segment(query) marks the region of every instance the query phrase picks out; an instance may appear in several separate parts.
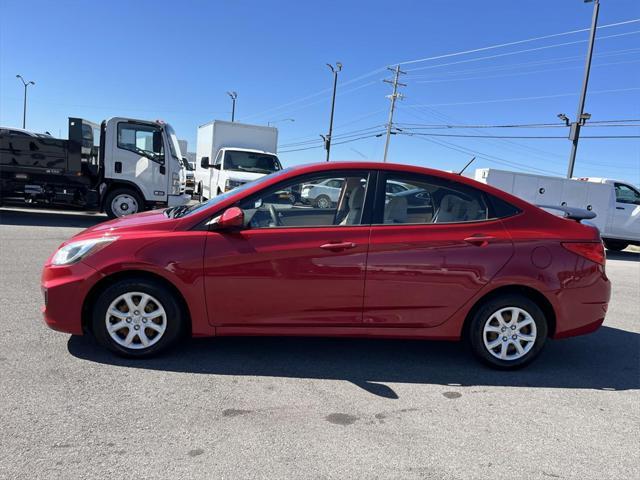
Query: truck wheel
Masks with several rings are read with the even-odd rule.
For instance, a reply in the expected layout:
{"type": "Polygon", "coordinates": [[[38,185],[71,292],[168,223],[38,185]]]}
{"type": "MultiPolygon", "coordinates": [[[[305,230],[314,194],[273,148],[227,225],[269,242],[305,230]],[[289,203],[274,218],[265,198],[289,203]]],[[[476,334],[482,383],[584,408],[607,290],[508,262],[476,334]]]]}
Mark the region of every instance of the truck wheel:
{"type": "Polygon", "coordinates": [[[116,218],[137,213],[143,210],[144,204],[138,193],[131,189],[123,188],[115,189],[108,193],[105,202],[105,212],[109,218],[116,218]]]}
{"type": "Polygon", "coordinates": [[[604,242],[605,247],[609,250],[616,251],[621,251],[625,249],[628,245],[626,242],[618,240],[605,239],[604,242]]]}

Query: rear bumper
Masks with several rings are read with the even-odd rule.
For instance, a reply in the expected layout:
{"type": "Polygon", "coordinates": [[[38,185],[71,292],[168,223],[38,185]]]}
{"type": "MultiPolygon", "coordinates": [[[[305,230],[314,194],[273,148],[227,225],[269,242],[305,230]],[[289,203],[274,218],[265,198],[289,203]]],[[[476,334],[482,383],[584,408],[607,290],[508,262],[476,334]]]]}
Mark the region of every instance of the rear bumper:
{"type": "Polygon", "coordinates": [[[83,331],[82,324],[82,308],[84,300],[92,286],[101,278],[97,271],[81,262],[68,266],[54,266],[46,265],[43,271],[41,285],[45,303],[41,308],[45,323],[54,330],[77,335],[82,335],[83,331]]]}
{"type": "Polygon", "coordinates": [[[603,324],[608,307],[611,291],[611,285],[603,271],[590,285],[578,288],[566,288],[558,291],[553,295],[556,314],[556,328],[552,338],[559,339],[590,333],[595,331],[603,324]]]}

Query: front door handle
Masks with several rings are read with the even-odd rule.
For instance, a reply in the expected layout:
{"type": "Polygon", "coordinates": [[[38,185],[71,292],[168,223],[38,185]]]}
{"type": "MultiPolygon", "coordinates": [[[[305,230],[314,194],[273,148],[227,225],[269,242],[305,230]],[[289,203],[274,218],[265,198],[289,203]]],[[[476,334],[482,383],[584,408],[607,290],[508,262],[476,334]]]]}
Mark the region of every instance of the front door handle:
{"type": "Polygon", "coordinates": [[[483,247],[487,245],[496,238],[492,236],[478,234],[465,238],[464,241],[473,245],[483,247]]]}
{"type": "Polygon", "coordinates": [[[626,210],[624,209],[626,208],[622,207],[617,206],[616,209],[617,210],[626,210]]]}
{"type": "Polygon", "coordinates": [[[335,242],[333,243],[327,243],[320,246],[321,249],[333,251],[337,251],[355,248],[358,244],[351,242],[335,242]]]}

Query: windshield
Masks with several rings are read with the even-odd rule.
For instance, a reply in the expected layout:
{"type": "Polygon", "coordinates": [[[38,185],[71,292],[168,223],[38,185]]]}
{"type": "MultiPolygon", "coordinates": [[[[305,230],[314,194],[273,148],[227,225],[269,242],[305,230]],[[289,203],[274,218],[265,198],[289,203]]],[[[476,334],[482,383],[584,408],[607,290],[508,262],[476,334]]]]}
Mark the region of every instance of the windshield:
{"type": "Polygon", "coordinates": [[[224,170],[240,171],[244,171],[267,174],[281,170],[282,168],[278,159],[275,155],[254,152],[227,150],[225,154],[224,163],[224,170]]]}
{"type": "Polygon", "coordinates": [[[171,125],[165,123],[164,129],[167,134],[169,138],[169,144],[171,156],[177,160],[182,167],[189,169],[187,162],[183,160],[182,154],[176,134],[171,125]]]}
{"type": "Polygon", "coordinates": [[[223,194],[218,195],[205,202],[200,203],[189,207],[180,212],[179,216],[183,216],[207,208],[214,206],[224,201],[233,195],[239,194],[252,187],[261,185],[277,176],[281,176],[289,171],[289,168],[287,168],[260,178],[254,181],[246,183],[223,194]]]}

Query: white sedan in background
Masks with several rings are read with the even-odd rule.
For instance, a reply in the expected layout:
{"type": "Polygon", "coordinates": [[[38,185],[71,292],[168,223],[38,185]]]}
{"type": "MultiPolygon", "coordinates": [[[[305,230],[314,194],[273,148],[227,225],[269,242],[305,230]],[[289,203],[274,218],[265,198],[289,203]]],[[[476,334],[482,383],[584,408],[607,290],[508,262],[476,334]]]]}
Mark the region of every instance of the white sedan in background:
{"type": "MultiPolygon", "coordinates": [[[[343,186],[344,180],[342,179],[333,178],[324,180],[316,184],[307,184],[302,186],[300,197],[303,203],[309,204],[317,208],[330,208],[339,201],[339,196],[343,186]]],[[[386,188],[388,194],[396,194],[406,191],[410,188],[400,182],[388,181],[386,188]]]]}

